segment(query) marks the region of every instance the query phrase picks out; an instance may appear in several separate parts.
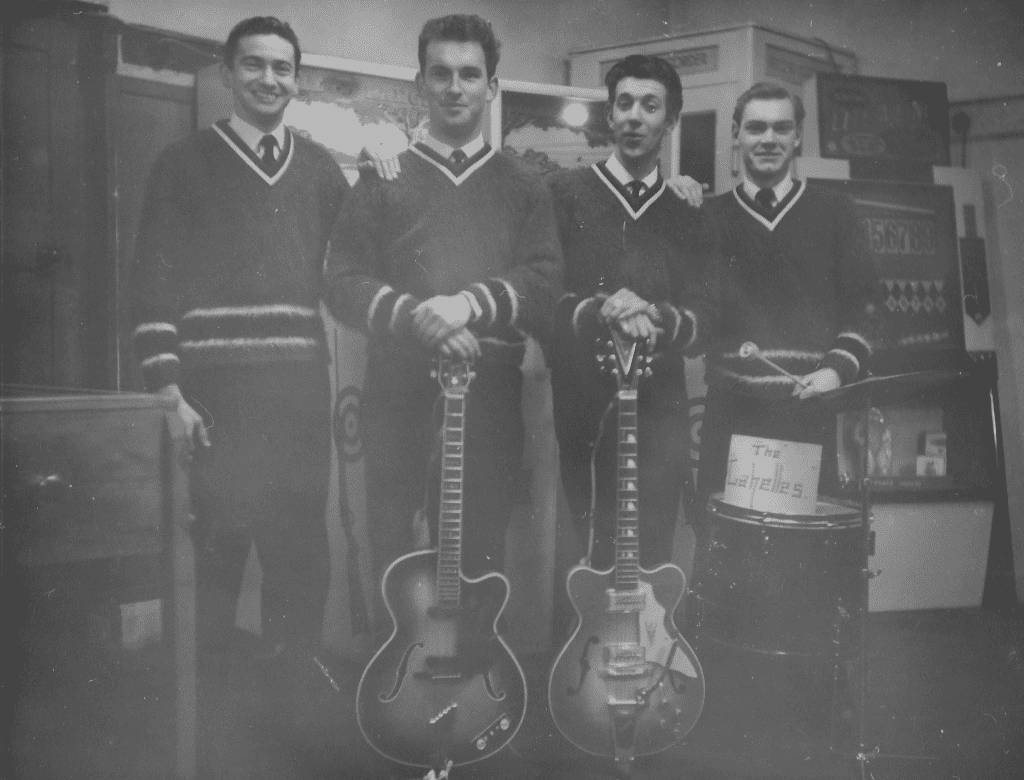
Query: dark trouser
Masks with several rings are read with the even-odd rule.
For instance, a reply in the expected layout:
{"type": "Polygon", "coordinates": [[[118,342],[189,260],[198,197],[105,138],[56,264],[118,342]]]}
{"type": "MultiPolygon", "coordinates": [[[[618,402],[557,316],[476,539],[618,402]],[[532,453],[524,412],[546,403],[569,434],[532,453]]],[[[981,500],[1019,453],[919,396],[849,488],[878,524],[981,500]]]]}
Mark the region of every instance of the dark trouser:
{"type": "MultiPolygon", "coordinates": [[[[682,375],[673,373],[640,386],[638,415],[640,566],[649,569],[670,561],[680,502],[689,474],[689,425],[686,388],[682,375]]],[[[589,512],[591,497],[591,455],[601,418],[614,396],[614,382],[606,377],[589,377],[590,381],[581,382],[556,370],[553,380],[556,432],[558,436],[561,478],[580,548],[585,553],[589,535],[589,512]]],[[[597,444],[594,537],[591,566],[599,570],[609,569],[614,563],[615,543],[618,411],[614,405],[605,419],[603,431],[597,444]]],[[[565,594],[565,571],[555,571],[554,623],[556,638],[571,628],[573,614],[565,594]]]]}
{"type": "MultiPolygon", "coordinates": [[[[432,546],[436,546],[440,482],[439,433],[443,404],[437,379],[430,377],[431,363],[425,356],[389,353],[371,353],[364,388],[362,410],[368,518],[375,582],[375,629],[378,633],[391,627],[381,598],[380,583],[385,570],[395,558],[412,551],[412,516],[426,504],[432,546]]],[[[478,360],[466,403],[462,542],[461,569],[469,578],[504,568],[507,529],[523,459],[524,431],[521,408],[522,378],[519,367],[478,360]]]]}
{"type": "Polygon", "coordinates": [[[262,634],[269,643],[320,645],[330,566],[325,518],[330,458],[330,421],[329,380],[323,363],[295,363],[221,367],[196,371],[186,379],[183,391],[187,400],[204,416],[212,444],[207,450],[198,446],[192,468],[192,501],[199,521],[198,550],[201,631],[217,632],[233,626],[234,610],[250,546],[254,542],[262,571],[262,634]],[[225,614],[223,601],[226,594],[229,608],[225,614]]]}

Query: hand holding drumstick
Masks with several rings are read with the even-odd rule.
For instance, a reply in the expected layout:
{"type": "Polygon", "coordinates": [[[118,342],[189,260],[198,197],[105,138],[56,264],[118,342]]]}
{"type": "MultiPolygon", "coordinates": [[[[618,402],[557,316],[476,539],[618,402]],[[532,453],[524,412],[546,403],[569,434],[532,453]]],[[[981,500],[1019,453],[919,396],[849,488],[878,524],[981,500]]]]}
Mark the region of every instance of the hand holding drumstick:
{"type": "Polygon", "coordinates": [[[837,372],[830,368],[823,368],[802,377],[794,375],[782,368],[772,361],[762,355],[758,347],[755,343],[749,341],[743,343],[738,351],[741,358],[759,360],[770,367],[778,373],[791,379],[795,384],[793,395],[803,399],[814,397],[839,387],[841,382],[837,372]]]}

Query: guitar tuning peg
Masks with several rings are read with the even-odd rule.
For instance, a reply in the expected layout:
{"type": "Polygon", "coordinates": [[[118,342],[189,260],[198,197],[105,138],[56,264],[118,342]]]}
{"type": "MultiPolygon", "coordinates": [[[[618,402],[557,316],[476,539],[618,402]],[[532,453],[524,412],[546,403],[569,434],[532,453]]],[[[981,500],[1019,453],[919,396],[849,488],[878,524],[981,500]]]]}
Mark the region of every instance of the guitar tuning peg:
{"type": "Polygon", "coordinates": [[[613,349],[614,345],[613,341],[609,340],[608,340],[605,345],[608,349],[613,349]]]}
{"type": "Polygon", "coordinates": [[[596,337],[594,342],[596,346],[602,346],[602,338],[600,337],[596,337]]]}
{"type": "Polygon", "coordinates": [[[438,373],[436,369],[432,369],[430,372],[430,376],[435,379],[438,377],[438,373]]]}
{"type": "Polygon", "coordinates": [[[617,377],[620,373],[618,368],[617,367],[611,369],[611,373],[612,375],[617,377]]]}
{"type": "Polygon", "coordinates": [[[643,370],[643,374],[646,378],[652,376],[652,368],[648,367],[643,370]]]}
{"type": "Polygon", "coordinates": [[[607,359],[606,355],[602,353],[598,353],[596,357],[597,362],[602,363],[607,359]]]}

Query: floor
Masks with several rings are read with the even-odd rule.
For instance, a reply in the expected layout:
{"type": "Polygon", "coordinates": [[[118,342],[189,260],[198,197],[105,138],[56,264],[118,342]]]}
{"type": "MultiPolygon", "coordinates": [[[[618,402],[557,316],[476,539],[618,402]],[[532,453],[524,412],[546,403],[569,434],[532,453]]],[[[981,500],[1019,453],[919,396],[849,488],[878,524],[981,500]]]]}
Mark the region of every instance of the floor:
{"type": "MultiPolygon", "coordinates": [[[[707,682],[706,704],[700,720],[682,743],[657,755],[635,760],[632,777],[650,779],[838,778],[884,780],[937,778],[995,780],[1020,776],[1024,750],[1024,608],[1007,608],[871,614],[867,628],[863,751],[858,748],[860,686],[856,658],[841,667],[835,695],[817,695],[807,682],[821,677],[801,659],[760,657],[711,643],[696,644],[707,682]]],[[[101,616],[80,614],[73,604],[57,603],[40,612],[26,641],[29,651],[14,712],[12,778],[168,778],[173,764],[173,679],[166,646],[154,645],[134,652],[121,649],[101,616]]],[[[198,777],[222,780],[298,780],[308,778],[413,778],[414,771],[382,760],[364,741],[354,721],[354,696],[360,665],[326,657],[292,668],[253,658],[250,635],[240,633],[233,641],[201,654],[198,777]]],[[[613,778],[610,762],[585,755],[563,740],[544,708],[548,656],[520,658],[530,684],[527,720],[507,748],[484,762],[455,768],[453,779],[613,778]]]]}

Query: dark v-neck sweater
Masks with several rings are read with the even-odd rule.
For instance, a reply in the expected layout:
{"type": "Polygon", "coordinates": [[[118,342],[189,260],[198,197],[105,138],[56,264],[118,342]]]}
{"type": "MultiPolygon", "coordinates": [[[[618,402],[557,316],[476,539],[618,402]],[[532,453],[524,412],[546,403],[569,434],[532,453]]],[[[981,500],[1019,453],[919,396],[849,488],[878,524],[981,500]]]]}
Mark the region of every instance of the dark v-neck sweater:
{"type": "Polygon", "coordinates": [[[872,315],[878,303],[878,283],[870,261],[864,230],[849,197],[826,188],[797,182],[801,189],[770,217],[760,213],[737,189],[716,197],[705,206],[720,238],[721,261],[714,276],[714,335],[707,351],[706,378],[709,386],[760,397],[788,397],[792,392],[792,382],[761,362],[740,357],[739,350],[744,341],[753,341],[764,356],[796,375],[804,375],[824,366],[834,368],[845,385],[863,373],[870,351],[872,315]]]}
{"type": "Polygon", "coordinates": [[[569,337],[590,325],[605,296],[625,287],[658,307],[660,323],[665,332],[659,340],[663,349],[681,358],[682,354],[700,351],[704,302],[703,273],[714,251],[701,214],[670,192],[661,177],[639,201],[632,199],[602,163],[590,167],[556,172],[546,179],[553,195],[565,262],[565,294],[560,301],[556,318],[556,333],[569,337]]]}
{"type": "Polygon", "coordinates": [[[136,263],[132,273],[134,340],[147,388],[156,389],[179,380],[183,365],[188,370],[205,366],[325,359],[323,326],[319,310],[319,292],[326,249],[335,218],[349,188],[338,165],[325,148],[291,130],[280,169],[273,177],[262,171],[252,152],[223,123],[189,135],[161,152],[148,178],[136,245],[136,263]]]}
{"type": "Polygon", "coordinates": [[[549,194],[540,179],[514,158],[487,148],[457,176],[426,150],[415,147],[400,154],[401,173],[395,181],[383,181],[373,174],[361,176],[337,221],[324,286],[324,299],[336,318],[369,334],[371,351],[405,356],[411,338],[411,313],[419,302],[435,295],[468,292],[479,308],[469,326],[495,349],[485,349],[485,358],[519,365],[524,351],[524,332],[539,336],[561,289],[562,262],[549,194]]]}

